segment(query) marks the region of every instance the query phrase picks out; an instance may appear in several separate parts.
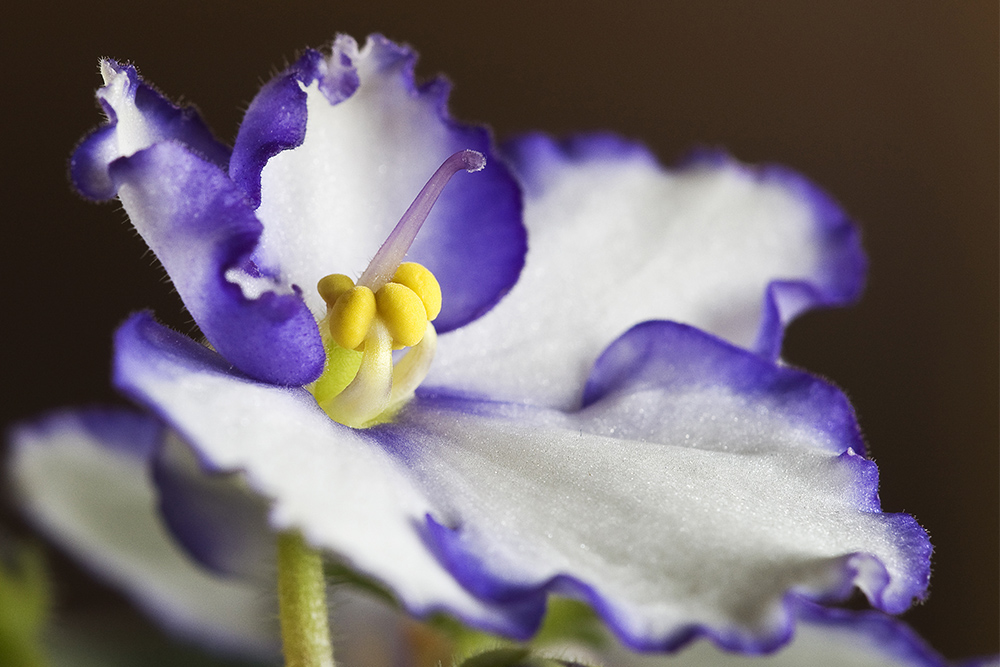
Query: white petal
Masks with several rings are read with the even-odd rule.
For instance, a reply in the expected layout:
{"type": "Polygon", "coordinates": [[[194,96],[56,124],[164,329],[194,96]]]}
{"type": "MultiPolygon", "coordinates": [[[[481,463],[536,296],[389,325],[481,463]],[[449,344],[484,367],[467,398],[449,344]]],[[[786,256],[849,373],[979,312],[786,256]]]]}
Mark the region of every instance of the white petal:
{"type": "MultiPolygon", "coordinates": [[[[783,602],[790,591],[812,597],[844,597],[855,584],[886,611],[901,611],[926,589],[928,546],[925,534],[909,516],[880,514],[874,465],[845,448],[857,435],[843,396],[820,382],[721,343],[695,329],[661,323],[638,330],[614,348],[631,350],[630,341],[673,342],[648,358],[649,372],[632,372],[625,383],[599,382],[604,394],[579,413],[423,395],[391,423],[358,432],[330,421],[305,390],[276,388],[235,377],[215,354],[139,315],[124,325],[117,337],[116,380],[120,388],[159,411],[208,461],[222,470],[243,470],[252,488],[273,500],[272,526],[301,528],[310,541],[346,558],[351,565],[387,584],[415,614],[444,608],[479,626],[523,637],[547,590],[586,596],[625,641],[635,647],[676,648],[694,628],[709,632],[721,645],[758,651],[777,646],[790,633],[791,617],[783,602]]],[[[613,381],[628,364],[627,354],[600,366],[613,381]]]]}
{"type": "Polygon", "coordinates": [[[761,651],[778,645],[787,635],[791,621],[783,602],[790,591],[813,597],[844,596],[853,582],[874,598],[888,599],[894,611],[909,605],[926,555],[908,542],[912,530],[918,543],[924,533],[909,518],[870,511],[870,462],[831,453],[827,434],[786,413],[781,401],[753,400],[710,387],[679,399],[664,392],[648,391],[607,399],[574,415],[442,400],[438,410],[429,399],[413,405],[393,428],[411,441],[404,454],[438,512],[433,517],[448,528],[436,536],[438,548],[459,580],[479,594],[504,599],[546,587],[586,596],[628,644],[649,649],[676,647],[693,627],[709,633],[723,646],[761,651]]]}
{"type": "MultiPolygon", "coordinates": [[[[261,204],[256,213],[265,226],[260,259],[267,266],[279,268],[287,281],[303,288],[303,297],[318,319],[324,315],[327,307],[314,288],[319,279],[330,273],[344,273],[357,279],[433,172],[453,153],[468,147],[469,137],[459,133],[443,119],[441,94],[416,94],[409,69],[413,67],[413,54],[374,35],[360,51],[352,38],[340,36],[328,63],[338,63],[346,56],[354,63],[361,84],[356,93],[333,105],[321,91],[318,79],[307,87],[307,123],[303,144],[272,157],[261,171],[261,204]]],[[[445,213],[447,195],[431,214],[421,237],[436,234],[434,218],[445,213]]],[[[473,177],[460,173],[455,180],[473,177]]]]}
{"type": "MultiPolygon", "coordinates": [[[[115,428],[94,430],[94,416],[65,413],[35,426],[20,427],[14,434],[15,446],[11,463],[14,481],[28,516],[53,539],[103,577],[123,589],[154,616],[180,634],[216,648],[250,656],[273,655],[278,640],[273,598],[262,594],[260,587],[217,577],[198,566],[176,545],[159,520],[154,489],[149,478],[149,458],[153,443],[118,441],[116,436],[107,437],[115,428]]],[[[131,414],[114,413],[98,417],[103,423],[138,419],[131,414]]]]}
{"type": "MultiPolygon", "coordinates": [[[[563,408],[578,408],[581,388],[593,361],[609,343],[639,321],[663,319],[689,323],[750,349],[757,341],[768,286],[773,281],[828,281],[821,215],[804,182],[755,171],[731,161],[673,171],[663,170],[649,155],[626,143],[614,147],[619,153],[597,153],[578,159],[548,155],[559,151],[544,139],[533,139],[542,145],[526,176],[525,222],[530,236],[526,266],[517,285],[490,313],[460,330],[442,336],[437,357],[426,385],[447,387],[489,397],[563,408]]],[[[804,304],[787,302],[780,310],[790,316],[804,304]]]]}
{"type": "MultiPolygon", "coordinates": [[[[483,627],[510,634],[525,635],[524,624],[513,624],[499,606],[478,600],[459,585],[426,546],[422,527],[431,508],[422,492],[407,475],[405,464],[378,441],[378,428],[359,432],[331,421],[304,389],[274,387],[233,376],[214,355],[195,343],[139,315],[123,326],[117,337],[116,379],[120,388],[159,412],[217,471],[243,471],[251,488],[273,501],[270,521],[276,529],[299,528],[310,542],[344,558],[350,566],[388,585],[412,613],[422,616],[444,608],[483,627]]],[[[531,613],[542,611],[532,605],[531,613]]]]}

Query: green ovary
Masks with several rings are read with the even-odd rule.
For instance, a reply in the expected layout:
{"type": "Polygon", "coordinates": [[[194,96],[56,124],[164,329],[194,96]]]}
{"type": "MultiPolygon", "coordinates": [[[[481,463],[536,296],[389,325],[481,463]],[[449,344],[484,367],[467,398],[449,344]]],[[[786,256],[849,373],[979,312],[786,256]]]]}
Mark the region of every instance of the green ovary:
{"type": "Polygon", "coordinates": [[[315,382],[312,387],[312,392],[320,406],[332,399],[344,391],[357,375],[363,356],[363,352],[344,348],[339,345],[327,336],[323,336],[324,347],[326,352],[326,365],[323,373],[315,382]]]}

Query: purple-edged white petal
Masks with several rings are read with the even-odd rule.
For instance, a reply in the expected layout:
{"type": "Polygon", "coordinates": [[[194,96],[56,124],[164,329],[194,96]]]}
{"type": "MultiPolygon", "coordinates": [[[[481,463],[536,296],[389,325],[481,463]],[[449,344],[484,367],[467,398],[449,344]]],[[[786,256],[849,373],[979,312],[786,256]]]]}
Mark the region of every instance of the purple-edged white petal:
{"type": "Polygon", "coordinates": [[[485,317],[443,338],[428,383],[501,399],[572,409],[579,405],[579,390],[592,363],[608,343],[641,320],[667,319],[691,324],[775,359],[785,322],[810,305],[843,303],[857,296],[863,281],[865,262],[855,229],[828,197],[802,177],[776,167],[751,168],[720,157],[696,160],[679,170],[664,170],[642,146],[608,136],[584,137],[561,144],[535,134],[510,145],[508,153],[525,189],[525,216],[530,248],[521,279],[507,297],[485,317]]]}
{"type": "Polygon", "coordinates": [[[129,594],[136,602],[176,633],[217,649],[249,656],[273,656],[278,643],[273,597],[264,595],[258,586],[216,577],[194,563],[177,547],[159,519],[155,491],[148,476],[150,460],[165,434],[157,421],[126,411],[89,411],[58,413],[12,431],[11,475],[24,510],[37,526],[91,569],[129,594]]]}
{"type": "Polygon", "coordinates": [[[414,613],[444,608],[478,625],[521,637],[533,628],[548,590],[587,598],[629,646],[671,649],[702,633],[727,647],[759,652],[773,647],[789,637],[791,620],[783,601],[790,592],[816,598],[841,598],[858,585],[878,607],[900,612],[927,588],[929,547],[925,534],[909,516],[879,513],[876,467],[848,448],[857,431],[842,395],[800,372],[784,369],[680,324],[651,323],[635,330],[615,347],[642,347],[670,374],[622,373],[632,356],[615,353],[595,375],[592,404],[575,414],[514,405],[423,394],[392,423],[357,432],[329,421],[306,392],[251,383],[232,375],[214,354],[140,316],[122,327],[117,338],[117,386],[160,412],[210,464],[222,470],[243,470],[251,487],[273,500],[272,525],[301,528],[313,543],[338,553],[360,570],[388,584],[414,613]],[[628,374],[637,381],[613,381],[628,374]]]}
{"type": "Polygon", "coordinates": [[[856,454],[857,428],[844,395],[804,373],[782,368],[685,325],[651,321],[632,330],[601,358],[588,392],[593,402],[574,414],[424,393],[390,425],[375,427],[392,443],[438,511],[427,522],[438,552],[464,585],[487,599],[512,600],[550,589],[586,597],[628,646],[644,649],[673,649],[695,636],[707,635],[726,648],[755,652],[771,649],[789,637],[791,616],[783,601],[790,592],[817,599],[840,599],[857,585],[878,608],[900,612],[926,591],[930,550],[926,534],[910,516],[880,513],[875,464],[856,454]]]}
{"type": "Polygon", "coordinates": [[[300,385],[315,379],[322,372],[325,356],[316,322],[298,294],[266,275],[259,275],[249,260],[261,233],[261,226],[239,190],[217,166],[210,164],[175,142],[162,142],[113,163],[109,171],[132,223],[163,265],[188,309],[211,344],[236,367],[254,377],[277,384],[300,385]],[[233,272],[253,276],[257,284],[236,285],[233,272]]]}
{"type": "Polygon", "coordinates": [[[307,122],[307,94],[302,85],[314,82],[332,105],[340,102],[354,94],[360,83],[352,58],[356,51],[356,44],[350,38],[342,36],[335,40],[329,59],[317,51],[309,49],[290,67],[263,86],[249,106],[241,124],[229,167],[230,175],[244,190],[255,209],[261,203],[261,172],[268,160],[281,152],[301,145],[305,137],[307,122]]]}
{"type": "Polygon", "coordinates": [[[226,175],[229,150],[216,142],[195,112],[175,107],[140,80],[134,68],[104,60],[101,67],[107,84],[97,92],[110,123],[94,132],[75,152],[70,166],[76,186],[88,197],[103,199],[119,196],[132,224],[160,260],[189,311],[209,341],[238,368],[252,376],[279,384],[300,385],[314,380],[323,370],[325,356],[315,321],[292,286],[275,273],[263,272],[249,260],[263,231],[243,193],[226,175]]]}
{"type": "Polygon", "coordinates": [[[116,196],[115,186],[108,173],[109,166],[117,158],[130,155],[157,142],[167,140],[178,141],[220,168],[225,168],[229,162],[230,149],[216,140],[195,110],[175,106],[140,79],[134,67],[121,65],[111,59],[100,62],[105,84],[96,95],[108,117],[108,123],[88,135],[75,150],[71,160],[70,169],[73,183],[82,194],[90,199],[105,200],[116,196]]]}
{"type": "Polygon", "coordinates": [[[124,324],[116,336],[115,381],[119,388],[159,413],[192,445],[206,469],[219,472],[243,471],[248,485],[273,502],[270,519],[276,529],[299,527],[310,542],[334,552],[358,570],[388,584],[412,614],[425,615],[444,609],[488,629],[524,638],[536,626],[545,608],[540,601],[504,605],[480,601],[463,588],[427,548],[423,529],[424,517],[432,508],[406,471],[372,431],[357,431],[331,421],[304,389],[279,387],[253,382],[229,371],[228,364],[216,354],[182,336],[163,328],[141,313],[124,324]]]}
{"type": "Polygon", "coordinates": [[[317,318],[327,309],[313,286],[330,272],[359,276],[426,181],[449,155],[464,149],[478,150],[487,156],[487,166],[480,173],[456,175],[437,202],[407,258],[426,265],[441,282],[445,305],[434,325],[442,332],[462,325],[487,311],[515,282],[523,264],[525,245],[519,189],[502,161],[493,155],[491,138],[485,129],[456,124],[446,113],[448,85],[439,79],[418,87],[414,80],[415,53],[375,34],[361,50],[350,37],[339,36],[328,59],[309,51],[297,64],[266,87],[250,107],[234,149],[232,176],[255,198],[259,182],[259,216],[266,228],[257,262],[281,273],[287,281],[299,285],[317,318]]]}
{"type": "Polygon", "coordinates": [[[567,646],[559,654],[589,664],[603,664],[618,667],[738,667],[750,664],[762,667],[947,667],[951,664],[929,646],[910,628],[896,619],[877,612],[855,612],[837,609],[825,609],[815,605],[801,604],[795,634],[790,643],[772,654],[751,659],[745,655],[727,653],[705,642],[698,642],[677,655],[668,656],[634,653],[616,644],[610,644],[599,650],[567,646]]]}

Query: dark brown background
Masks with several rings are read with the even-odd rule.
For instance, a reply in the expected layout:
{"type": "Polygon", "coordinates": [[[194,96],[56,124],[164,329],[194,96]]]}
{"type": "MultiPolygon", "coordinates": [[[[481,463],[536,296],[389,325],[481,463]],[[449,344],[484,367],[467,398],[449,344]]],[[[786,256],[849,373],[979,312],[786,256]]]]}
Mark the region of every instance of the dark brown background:
{"type": "MultiPolygon", "coordinates": [[[[128,59],[170,96],[196,102],[220,137],[232,141],[243,109],[260,83],[304,46],[324,44],[339,30],[361,38],[374,30],[414,45],[422,54],[421,75],[445,72],[456,82],[451,107],[460,119],[489,121],[500,136],[531,129],[560,133],[607,128],[645,140],[667,162],[694,144],[721,144],[746,161],[781,161],[810,175],[836,195],[862,226],[873,265],[867,295],[855,309],[812,314],[791,327],[786,357],[839,383],[853,399],[882,475],[883,507],[913,513],[930,532],[936,548],[930,599],[905,617],[949,657],[998,651],[998,130],[998,14],[996,2],[859,1],[713,2],[380,3],[292,2],[270,4],[231,0],[175,0],[169,3],[25,3],[4,11],[2,37],[3,86],[3,332],[4,424],[53,406],[114,400],[107,378],[111,331],[131,310],[152,306],[167,324],[190,328],[174,295],[115,205],[89,206],[69,191],[65,162],[75,142],[100,119],[92,100],[98,56],[128,59]]],[[[61,608],[69,615],[120,602],[63,564],[61,608]]],[[[0,517],[15,533],[25,531],[9,508],[0,517]]]]}

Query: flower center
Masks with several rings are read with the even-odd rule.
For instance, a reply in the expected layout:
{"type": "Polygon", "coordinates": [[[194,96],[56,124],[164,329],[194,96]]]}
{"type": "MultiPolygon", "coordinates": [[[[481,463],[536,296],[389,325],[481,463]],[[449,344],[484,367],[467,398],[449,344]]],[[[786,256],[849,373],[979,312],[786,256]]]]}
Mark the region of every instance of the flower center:
{"type": "Polygon", "coordinates": [[[386,421],[409,399],[427,374],[436,348],[436,331],[431,323],[441,310],[442,296],[438,281],[431,272],[420,264],[402,261],[431,209],[452,176],[460,170],[477,171],[485,167],[485,157],[476,151],[466,150],[453,154],[438,168],[399,221],[357,282],[342,274],[331,274],[320,280],[317,288],[327,305],[327,313],[319,325],[328,357],[324,373],[310,388],[319,404],[334,421],[358,428],[386,421]],[[393,350],[410,348],[398,362],[393,362],[393,350]]]}

